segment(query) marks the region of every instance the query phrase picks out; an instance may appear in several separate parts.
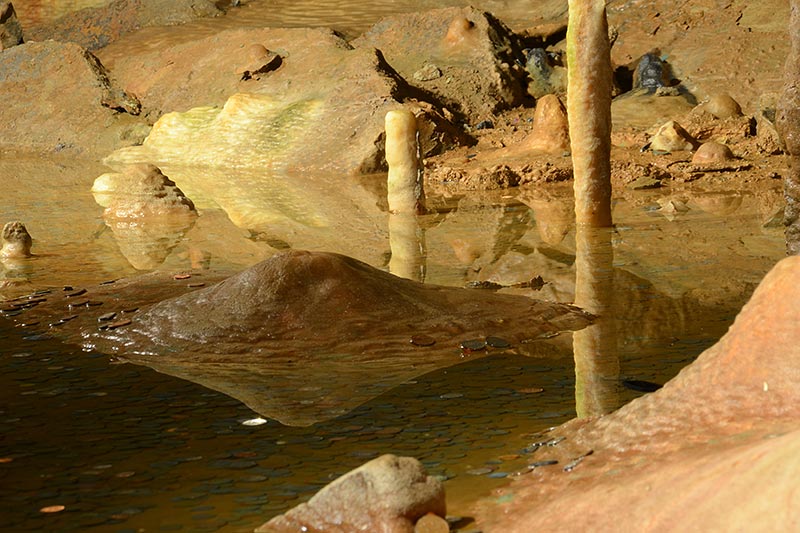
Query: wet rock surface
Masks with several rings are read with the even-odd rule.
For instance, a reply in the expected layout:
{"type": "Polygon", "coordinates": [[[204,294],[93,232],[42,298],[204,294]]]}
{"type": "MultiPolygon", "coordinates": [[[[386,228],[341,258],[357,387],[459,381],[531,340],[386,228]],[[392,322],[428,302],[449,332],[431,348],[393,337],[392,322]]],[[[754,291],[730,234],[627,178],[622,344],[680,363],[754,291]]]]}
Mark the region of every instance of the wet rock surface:
{"type": "Polygon", "coordinates": [[[30,39],[39,41],[50,40],[65,42],[73,42],[89,50],[96,50],[109,44],[127,33],[134,31],[143,27],[181,24],[200,17],[219,15],[221,12],[211,0],[114,0],[106,5],[82,9],[65,15],[51,24],[33,27],[27,30],[30,39]]]}
{"type": "Polygon", "coordinates": [[[483,527],[490,531],[528,531],[535,522],[538,527],[552,528],[568,524],[572,527],[640,527],[644,520],[651,529],[676,525],[675,520],[714,529],[727,529],[741,523],[763,523],[769,529],[798,521],[795,486],[783,462],[795,453],[798,445],[797,419],[798,415],[797,385],[800,380],[797,348],[800,331],[789,315],[800,294],[794,281],[800,270],[800,258],[785,258],[767,275],[726,335],[660,390],[636,400],[610,415],[589,421],[573,421],[553,431],[553,435],[564,439],[556,455],[561,462],[594,452],[570,473],[561,472],[525,476],[503,492],[512,503],[484,511],[483,527]],[[770,494],[769,514],[762,511],[765,500],[758,498],[759,504],[743,504],[742,491],[770,494]],[[674,495],[666,503],[661,495],[667,493],[674,495]]]}
{"type": "MultiPolygon", "coordinates": [[[[109,162],[141,162],[270,168],[276,170],[344,170],[350,172],[372,172],[386,167],[383,158],[383,119],[387,111],[399,108],[401,101],[416,94],[392,69],[379,51],[368,47],[354,49],[329,29],[237,29],[186,42],[171,49],[116,59],[114,66],[115,74],[127,91],[139,95],[146,114],[154,119],[161,117],[142,146],[112,154],[109,162]],[[274,53],[252,66],[254,46],[274,53]],[[211,65],[227,65],[221,71],[211,65]]],[[[433,105],[423,102],[409,105],[419,116],[423,152],[437,153],[469,139],[451,127],[433,105]]]]}
{"type": "Polygon", "coordinates": [[[364,530],[403,533],[413,533],[415,523],[429,513],[444,517],[446,513],[445,495],[443,485],[439,480],[427,475],[422,464],[416,459],[391,455],[383,455],[346,474],[325,487],[308,501],[272,519],[255,531],[262,533],[275,533],[301,531],[351,532],[364,530]]]}
{"type": "MultiPolygon", "coordinates": [[[[458,363],[459,343],[465,339],[498,336],[515,345],[546,338],[554,333],[583,327],[591,321],[591,316],[569,305],[544,302],[525,297],[422,284],[393,276],[347,257],[329,253],[289,252],[278,255],[222,282],[209,272],[194,281],[187,276],[171,278],[155,274],[92,288],[72,297],[70,292],[40,301],[19,320],[56,325],[53,331],[63,338],[230,393],[261,413],[291,425],[307,425],[321,419],[330,418],[379,394],[381,390],[432,370],[458,363]],[[296,379],[311,379],[315,375],[350,375],[351,380],[304,393],[296,390],[296,379]],[[124,323],[98,324],[98,316],[116,310],[134,310],[124,323]],[[418,334],[428,334],[435,344],[421,347],[410,342],[418,334]],[[84,309],[89,311],[65,322],[63,318],[84,309]],[[104,302],[102,309],[93,312],[91,302],[104,302]],[[270,395],[260,394],[269,383],[270,395]],[[183,296],[168,296],[187,291],[183,296]]],[[[538,346],[534,341],[530,348],[534,353],[538,346]]]]}

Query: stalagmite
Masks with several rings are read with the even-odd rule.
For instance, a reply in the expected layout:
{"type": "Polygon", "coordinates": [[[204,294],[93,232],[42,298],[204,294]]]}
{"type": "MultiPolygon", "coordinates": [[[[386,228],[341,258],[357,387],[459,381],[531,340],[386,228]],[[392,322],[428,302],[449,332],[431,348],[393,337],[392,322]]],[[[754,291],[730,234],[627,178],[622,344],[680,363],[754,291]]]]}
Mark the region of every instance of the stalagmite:
{"type": "Polygon", "coordinates": [[[611,210],[610,153],[612,73],[605,6],[604,0],[569,0],[569,19],[567,36],[568,86],[568,114],[574,175],[576,222],[580,225],[599,227],[612,225],[611,210]]]}
{"type": "Polygon", "coordinates": [[[22,222],[17,221],[13,221],[5,224],[2,231],[2,249],[0,249],[0,258],[17,258],[30,257],[31,253],[32,239],[25,226],[22,222]]]}
{"type": "Polygon", "coordinates": [[[777,124],[779,131],[790,157],[789,171],[784,180],[784,195],[786,203],[785,216],[787,253],[791,255],[800,255],[800,0],[791,0],[791,14],[789,26],[789,35],[791,42],[791,50],[786,61],[784,76],[784,87],[778,108],[777,124]]]}
{"type": "Polygon", "coordinates": [[[390,213],[421,214],[424,210],[424,196],[421,171],[419,162],[416,118],[412,112],[404,109],[388,111],[385,118],[385,129],[386,135],[385,150],[386,160],[389,168],[388,175],[388,200],[390,213]]]}

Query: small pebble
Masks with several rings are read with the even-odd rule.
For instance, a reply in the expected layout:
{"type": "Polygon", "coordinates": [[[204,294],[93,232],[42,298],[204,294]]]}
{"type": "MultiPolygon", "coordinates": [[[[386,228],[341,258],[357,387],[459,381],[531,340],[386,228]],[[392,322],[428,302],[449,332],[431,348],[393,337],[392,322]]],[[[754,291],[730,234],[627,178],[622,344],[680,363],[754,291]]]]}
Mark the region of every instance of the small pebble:
{"type": "Polygon", "coordinates": [[[486,344],[491,347],[501,349],[509,348],[511,345],[507,340],[498,337],[490,336],[486,338],[486,344]]]}
{"type": "Polygon", "coordinates": [[[429,336],[425,335],[415,335],[410,338],[410,343],[416,346],[431,346],[435,344],[436,340],[429,336]]]}
{"type": "Polygon", "coordinates": [[[174,280],[183,280],[188,279],[192,277],[190,273],[183,273],[179,274],[175,274],[173,277],[174,280]]]}
{"type": "Polygon", "coordinates": [[[414,533],[448,533],[450,529],[448,522],[443,518],[432,513],[428,513],[419,519],[416,523],[414,529],[414,533]]]}
{"type": "Polygon", "coordinates": [[[116,312],[110,312],[99,316],[97,321],[108,321],[113,320],[116,316],[116,312]]]}
{"type": "Polygon", "coordinates": [[[460,348],[463,350],[478,351],[486,349],[486,344],[484,341],[477,339],[469,339],[460,342],[460,348]]]}

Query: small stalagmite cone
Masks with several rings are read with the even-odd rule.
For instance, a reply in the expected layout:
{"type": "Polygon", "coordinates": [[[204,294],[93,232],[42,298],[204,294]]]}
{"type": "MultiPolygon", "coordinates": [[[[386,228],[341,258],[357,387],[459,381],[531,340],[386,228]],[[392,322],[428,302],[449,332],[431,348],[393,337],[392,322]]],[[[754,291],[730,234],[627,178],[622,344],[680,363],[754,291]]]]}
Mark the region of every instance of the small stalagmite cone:
{"type": "Polygon", "coordinates": [[[385,120],[385,130],[386,134],[385,153],[387,163],[389,168],[388,175],[388,204],[390,213],[421,214],[424,210],[424,194],[417,139],[417,123],[413,112],[403,109],[388,111],[385,120]]]}

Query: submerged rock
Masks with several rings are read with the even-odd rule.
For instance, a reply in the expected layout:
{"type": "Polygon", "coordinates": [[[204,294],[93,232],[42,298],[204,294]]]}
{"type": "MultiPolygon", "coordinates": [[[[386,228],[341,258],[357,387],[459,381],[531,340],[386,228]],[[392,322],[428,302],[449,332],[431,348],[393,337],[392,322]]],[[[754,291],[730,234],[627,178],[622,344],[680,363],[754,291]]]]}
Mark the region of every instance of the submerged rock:
{"type": "Polygon", "coordinates": [[[349,533],[355,531],[365,531],[401,533],[413,533],[415,523],[430,512],[442,518],[446,513],[445,495],[442,482],[426,474],[424,467],[418,460],[408,457],[399,457],[387,454],[372,460],[340,477],[322,489],[308,501],[270,520],[255,531],[262,533],[284,533],[300,531],[323,531],[331,533],[349,533]]]}

